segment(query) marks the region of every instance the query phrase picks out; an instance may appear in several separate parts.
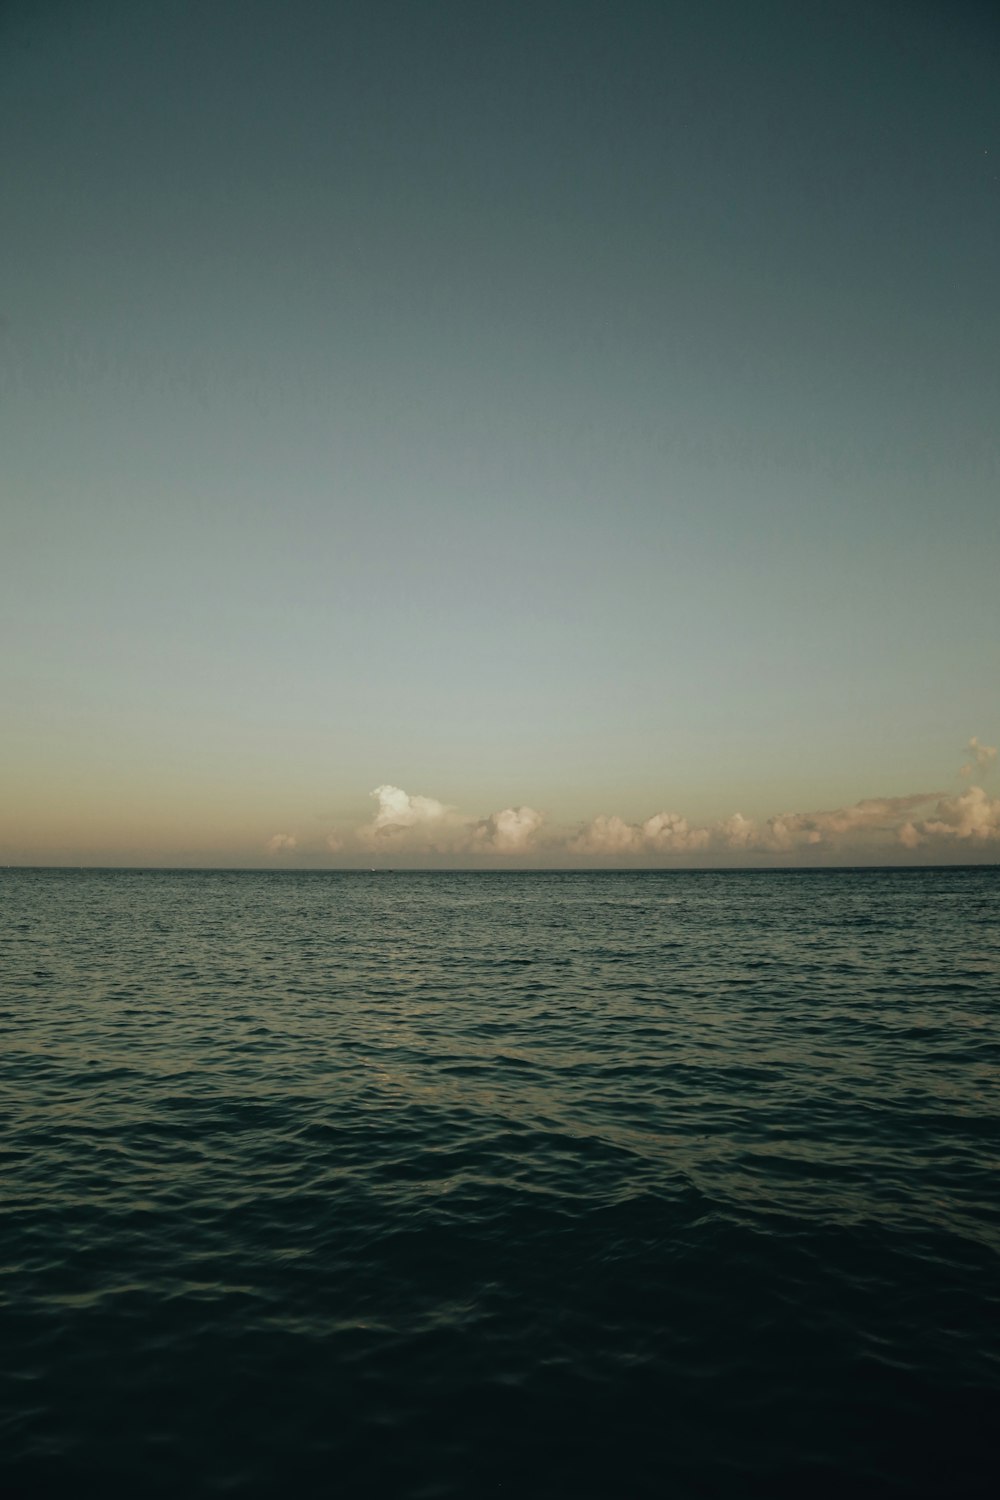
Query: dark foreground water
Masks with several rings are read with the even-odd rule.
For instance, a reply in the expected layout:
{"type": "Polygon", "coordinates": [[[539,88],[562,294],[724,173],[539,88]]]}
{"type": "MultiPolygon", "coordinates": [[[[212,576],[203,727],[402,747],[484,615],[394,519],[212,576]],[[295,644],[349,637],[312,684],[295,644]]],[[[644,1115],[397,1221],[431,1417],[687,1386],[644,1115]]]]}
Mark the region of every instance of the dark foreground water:
{"type": "Polygon", "coordinates": [[[415,875],[0,871],[3,1203],[0,1225],[0,1490],[9,1495],[657,1497],[994,1494],[1000,1394],[1000,1174],[997,1170],[1000,1039],[1000,870],[415,875]]]}

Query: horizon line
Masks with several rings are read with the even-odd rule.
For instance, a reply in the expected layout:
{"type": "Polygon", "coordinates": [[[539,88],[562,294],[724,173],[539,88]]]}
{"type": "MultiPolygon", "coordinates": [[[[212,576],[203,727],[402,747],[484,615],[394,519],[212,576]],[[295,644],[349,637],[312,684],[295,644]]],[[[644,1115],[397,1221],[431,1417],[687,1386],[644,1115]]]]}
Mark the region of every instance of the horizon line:
{"type": "Polygon", "coordinates": [[[294,874],[327,875],[397,874],[412,875],[498,874],[577,875],[621,873],[626,874],[751,873],[769,872],[813,873],[902,870],[1000,869],[1000,861],[941,861],[932,863],[792,864],[693,865],[504,866],[387,866],[383,867],[341,866],[202,865],[0,864],[0,871],[25,872],[169,873],[294,874]]]}

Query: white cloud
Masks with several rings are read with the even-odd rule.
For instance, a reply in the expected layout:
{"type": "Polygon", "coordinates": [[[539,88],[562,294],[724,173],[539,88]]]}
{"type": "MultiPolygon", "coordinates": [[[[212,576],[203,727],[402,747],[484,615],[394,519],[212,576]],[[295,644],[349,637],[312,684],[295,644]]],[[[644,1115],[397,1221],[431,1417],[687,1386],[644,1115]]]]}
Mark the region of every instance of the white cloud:
{"type": "Polygon", "coordinates": [[[787,813],[769,819],[758,839],[759,847],[777,850],[788,850],[801,845],[813,846],[838,841],[848,834],[883,834],[889,836],[898,831],[900,820],[934,799],[939,793],[922,793],[902,797],[865,799],[847,807],[804,813],[787,813]]]}
{"type": "Polygon", "coordinates": [[[819,831],[809,825],[809,815],[791,813],[774,816],[769,819],[763,830],[758,833],[754,848],[778,851],[790,850],[798,843],[814,844],[822,841],[822,836],[819,831]]]}
{"type": "Polygon", "coordinates": [[[641,832],[639,826],[626,823],[620,817],[599,815],[568,841],[567,850],[574,854],[603,856],[636,853],[641,847],[641,832]]]}
{"type": "Polygon", "coordinates": [[[929,793],[897,798],[867,799],[847,807],[803,813],[793,812],[773,816],[762,826],[738,813],[710,826],[693,826],[679,813],[659,812],[642,823],[629,823],[614,815],[599,815],[566,841],[566,851],[573,855],[606,857],[709,852],[750,851],[772,854],[819,846],[837,847],[848,835],[893,838],[903,818],[934,800],[941,793],[929,793]]]}
{"type": "Polygon", "coordinates": [[[400,788],[384,783],[370,794],[378,800],[378,808],[373,821],[373,827],[376,833],[393,833],[405,829],[420,826],[437,825],[448,819],[450,811],[445,805],[434,799],[422,796],[411,796],[400,788]]]}
{"type": "Polygon", "coordinates": [[[271,855],[276,855],[293,852],[297,845],[297,838],[293,835],[282,833],[276,833],[266,843],[266,850],[271,855]]]}
{"type": "MultiPolygon", "coordinates": [[[[896,797],[868,798],[842,807],[780,813],[761,823],[736,812],[724,820],[705,825],[692,824],[679,812],[659,811],[642,821],[630,822],[615,814],[602,814],[574,830],[555,830],[542,836],[543,815],[529,805],[511,806],[476,819],[435,798],[411,793],[386,782],[371,792],[376,804],[372,819],[352,832],[331,834],[326,845],[332,853],[396,851],[402,856],[545,858],[556,862],[589,860],[651,863],[693,855],[754,858],[827,852],[837,858],[872,855],[893,845],[913,851],[927,844],[1000,841],[1000,799],[992,799],[977,785],[952,798],[937,790],[896,797]]],[[[286,854],[297,847],[294,835],[275,834],[267,846],[271,854],[286,854]]],[[[969,748],[981,764],[991,765],[997,752],[973,739],[969,748]]]]}
{"type": "Polygon", "coordinates": [[[972,786],[959,796],[942,798],[937,804],[933,817],[920,824],[916,831],[926,839],[941,838],[982,842],[1000,840],[1000,798],[991,798],[980,786],[972,786]]]}
{"type": "Polygon", "coordinates": [[[757,843],[759,836],[758,826],[754,820],[747,818],[737,811],[728,819],[717,825],[717,834],[725,847],[735,849],[751,847],[757,843]]]}
{"type": "Polygon", "coordinates": [[[433,798],[409,794],[398,787],[386,784],[376,788],[371,795],[377,799],[377,810],[371,822],[356,831],[356,839],[363,848],[374,850],[390,847],[417,853],[482,853],[515,854],[528,849],[543,820],[541,814],[529,807],[507,808],[477,820],[464,816],[455,809],[433,798]]]}
{"type": "Polygon", "coordinates": [[[522,806],[493,813],[487,818],[474,826],[470,832],[469,848],[506,853],[517,853],[527,850],[543,821],[542,815],[533,808],[522,806]]]}
{"type": "Polygon", "coordinates": [[[355,831],[355,839],[362,848],[375,851],[379,849],[409,849],[430,852],[448,852],[453,849],[455,832],[464,823],[453,810],[435,799],[418,795],[414,796],[391,784],[383,784],[374,789],[371,795],[378,803],[372,821],[355,831]]]}
{"type": "Polygon", "coordinates": [[[704,827],[691,827],[683,816],[676,813],[659,812],[643,822],[641,832],[643,847],[656,851],[694,851],[705,849],[711,841],[711,829],[704,827]]]}
{"type": "Polygon", "coordinates": [[[991,769],[998,756],[998,748],[980,743],[977,737],[973,736],[968,743],[967,748],[973,758],[962,767],[960,773],[964,777],[970,777],[977,771],[986,772],[991,769]]]}
{"type": "Polygon", "coordinates": [[[617,815],[596,817],[569,840],[566,847],[570,853],[603,857],[619,855],[661,852],[694,852],[707,848],[711,840],[711,829],[691,826],[682,815],[670,812],[658,812],[640,824],[629,824],[617,815]]]}

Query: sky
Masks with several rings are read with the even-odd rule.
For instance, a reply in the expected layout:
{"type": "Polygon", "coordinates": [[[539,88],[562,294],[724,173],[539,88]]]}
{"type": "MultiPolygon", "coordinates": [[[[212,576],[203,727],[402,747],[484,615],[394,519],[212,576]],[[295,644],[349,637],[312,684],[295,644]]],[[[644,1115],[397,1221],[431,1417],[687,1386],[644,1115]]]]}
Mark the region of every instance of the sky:
{"type": "Polygon", "coordinates": [[[447,0],[8,0],[0,9],[0,634],[0,864],[273,866],[953,862],[1000,858],[1000,369],[1000,15],[973,0],[691,0],[447,0]]]}

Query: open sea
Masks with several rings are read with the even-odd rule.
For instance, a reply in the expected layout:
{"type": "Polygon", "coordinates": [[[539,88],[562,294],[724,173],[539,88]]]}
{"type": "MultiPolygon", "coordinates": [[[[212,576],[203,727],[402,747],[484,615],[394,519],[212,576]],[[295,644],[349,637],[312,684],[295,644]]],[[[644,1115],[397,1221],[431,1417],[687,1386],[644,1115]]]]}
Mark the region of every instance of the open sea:
{"type": "Polygon", "coordinates": [[[0,1492],[3,1496],[366,1497],[560,1497],[993,1496],[1000,1466],[1000,869],[584,873],[304,873],[0,870],[0,1492]]]}

